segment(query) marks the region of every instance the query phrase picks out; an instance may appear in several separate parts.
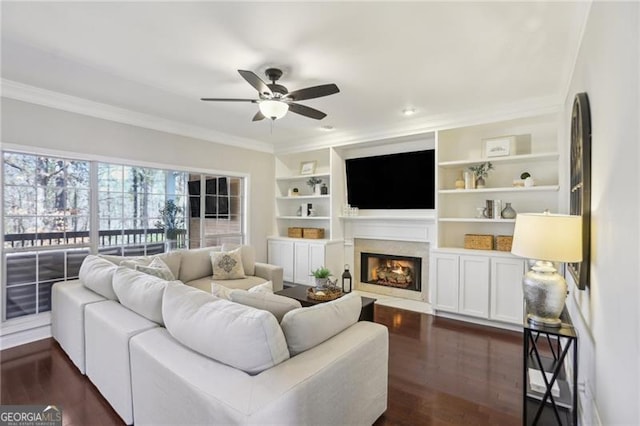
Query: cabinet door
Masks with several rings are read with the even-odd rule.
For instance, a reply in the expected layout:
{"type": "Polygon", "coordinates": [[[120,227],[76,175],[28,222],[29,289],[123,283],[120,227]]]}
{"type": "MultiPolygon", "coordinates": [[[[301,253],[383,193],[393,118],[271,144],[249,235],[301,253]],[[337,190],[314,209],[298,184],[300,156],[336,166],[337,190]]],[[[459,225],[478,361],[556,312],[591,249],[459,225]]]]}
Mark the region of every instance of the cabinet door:
{"type": "MultiPolygon", "coordinates": [[[[308,272],[309,273],[312,271],[324,266],[329,267],[326,263],[325,258],[325,244],[319,244],[309,243],[309,264],[310,268],[308,272]]],[[[329,268],[333,274],[336,274],[341,271],[334,271],[329,268]]]]}
{"type": "Polygon", "coordinates": [[[294,282],[294,251],[293,242],[288,241],[268,240],[268,263],[271,264],[283,267],[283,281],[294,282]]]}
{"type": "Polygon", "coordinates": [[[312,285],[313,283],[310,276],[311,269],[310,268],[310,256],[309,243],[303,242],[294,242],[294,282],[298,284],[312,285]]]}
{"type": "Polygon", "coordinates": [[[490,266],[489,258],[485,256],[460,256],[460,273],[459,306],[459,313],[484,318],[489,318],[489,270],[490,266]]]}
{"type": "Polygon", "coordinates": [[[503,321],[518,324],[522,324],[523,314],[523,303],[522,282],[524,271],[524,260],[520,259],[498,258],[491,258],[491,302],[490,315],[491,319],[503,321]]]}
{"type": "Polygon", "coordinates": [[[433,275],[435,282],[435,303],[436,309],[445,311],[458,312],[459,271],[459,256],[447,254],[432,254],[433,275]]]}

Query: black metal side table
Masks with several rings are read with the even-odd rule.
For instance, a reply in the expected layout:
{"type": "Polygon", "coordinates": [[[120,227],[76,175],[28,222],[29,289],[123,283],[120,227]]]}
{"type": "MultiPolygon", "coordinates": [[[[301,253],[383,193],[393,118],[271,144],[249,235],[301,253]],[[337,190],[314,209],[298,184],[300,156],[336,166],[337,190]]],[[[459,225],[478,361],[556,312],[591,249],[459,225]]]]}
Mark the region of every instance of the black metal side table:
{"type": "Polygon", "coordinates": [[[565,309],[561,316],[562,325],[558,327],[549,327],[530,324],[525,317],[523,324],[524,331],[523,394],[523,425],[577,425],[577,337],[570,317],[565,309]]]}

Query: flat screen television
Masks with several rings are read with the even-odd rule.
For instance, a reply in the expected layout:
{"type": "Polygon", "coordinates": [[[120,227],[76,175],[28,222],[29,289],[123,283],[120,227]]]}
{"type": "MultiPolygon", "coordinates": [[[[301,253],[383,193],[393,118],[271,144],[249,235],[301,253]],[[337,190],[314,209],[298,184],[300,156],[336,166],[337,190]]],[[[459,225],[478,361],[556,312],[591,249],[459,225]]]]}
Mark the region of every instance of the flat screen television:
{"type": "Polygon", "coordinates": [[[435,149],[421,151],[357,158],[345,160],[348,202],[352,206],[361,209],[435,209],[435,149]]]}

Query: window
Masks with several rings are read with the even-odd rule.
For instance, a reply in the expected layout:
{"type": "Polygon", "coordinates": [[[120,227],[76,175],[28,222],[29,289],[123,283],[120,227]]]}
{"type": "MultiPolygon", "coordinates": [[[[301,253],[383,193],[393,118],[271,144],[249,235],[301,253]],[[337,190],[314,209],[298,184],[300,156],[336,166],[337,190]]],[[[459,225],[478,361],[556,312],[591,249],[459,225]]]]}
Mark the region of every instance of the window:
{"type": "Polygon", "coordinates": [[[89,253],[115,254],[129,256],[155,254],[178,248],[196,248],[244,241],[244,178],[187,172],[12,152],[2,152],[2,219],[4,228],[2,249],[4,320],[51,311],[51,286],[56,282],[77,278],[81,263],[89,253]]]}
{"type": "Polygon", "coordinates": [[[176,171],[98,163],[99,252],[104,253],[132,256],[158,254],[165,251],[167,243],[171,244],[170,249],[187,247],[187,224],[185,219],[186,205],[186,183],[187,173],[176,171]]]}
{"type": "Polygon", "coordinates": [[[190,174],[188,183],[191,247],[201,247],[219,245],[226,243],[242,244],[244,235],[243,225],[244,221],[243,215],[244,195],[244,179],[239,177],[221,176],[198,174],[190,174]]]}
{"type": "Polygon", "coordinates": [[[8,319],[48,311],[51,307],[51,286],[56,282],[77,277],[81,262],[89,252],[90,176],[91,166],[89,162],[60,158],[5,152],[3,156],[4,255],[3,262],[6,277],[4,318],[8,319]]]}

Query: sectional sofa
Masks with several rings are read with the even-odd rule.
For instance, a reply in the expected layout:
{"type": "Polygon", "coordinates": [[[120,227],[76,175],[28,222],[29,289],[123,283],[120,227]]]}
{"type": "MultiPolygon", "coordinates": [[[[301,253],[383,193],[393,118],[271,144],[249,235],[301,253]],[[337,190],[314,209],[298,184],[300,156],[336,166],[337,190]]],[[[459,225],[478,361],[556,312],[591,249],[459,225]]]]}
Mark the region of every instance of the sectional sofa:
{"type": "MultiPolygon", "coordinates": [[[[309,308],[301,308],[297,301],[272,294],[270,288],[281,288],[281,268],[255,265],[255,272],[276,279],[273,285],[264,277],[258,283],[216,279],[215,266],[211,267],[214,248],[169,253],[150,258],[87,257],[81,267],[79,280],[55,284],[53,288],[52,328],[54,337],[84,375],[85,373],[126,424],[371,424],[387,409],[388,333],[384,326],[369,322],[357,322],[361,306],[360,297],[354,294],[309,308]],[[172,272],[163,277],[153,270],[157,263],[172,272]],[[210,292],[217,287],[217,296],[210,292]]],[[[250,260],[250,248],[242,247],[242,262],[250,260]]]]}

